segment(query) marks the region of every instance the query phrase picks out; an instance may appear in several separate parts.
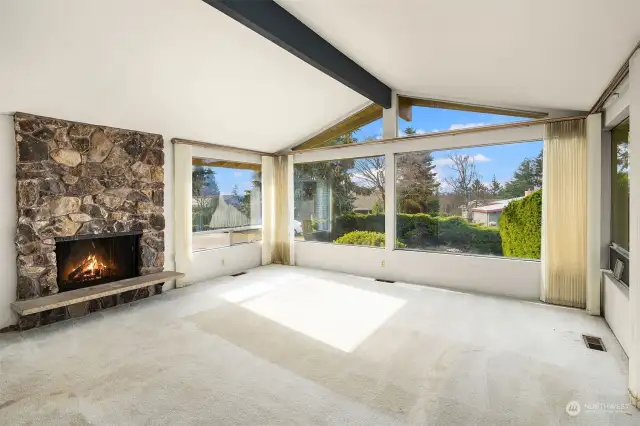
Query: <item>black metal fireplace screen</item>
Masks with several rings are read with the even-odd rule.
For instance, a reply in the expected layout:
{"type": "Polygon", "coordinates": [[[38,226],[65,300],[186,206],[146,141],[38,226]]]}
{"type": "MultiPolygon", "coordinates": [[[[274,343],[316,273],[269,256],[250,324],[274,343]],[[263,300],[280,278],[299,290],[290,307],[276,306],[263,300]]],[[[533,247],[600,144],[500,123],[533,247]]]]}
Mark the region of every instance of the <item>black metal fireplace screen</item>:
{"type": "Polygon", "coordinates": [[[77,236],[66,238],[56,238],[56,252],[58,275],[58,283],[59,291],[62,292],[124,279],[139,276],[140,272],[139,262],[140,256],[140,233],[134,234],[112,234],[77,236]]]}

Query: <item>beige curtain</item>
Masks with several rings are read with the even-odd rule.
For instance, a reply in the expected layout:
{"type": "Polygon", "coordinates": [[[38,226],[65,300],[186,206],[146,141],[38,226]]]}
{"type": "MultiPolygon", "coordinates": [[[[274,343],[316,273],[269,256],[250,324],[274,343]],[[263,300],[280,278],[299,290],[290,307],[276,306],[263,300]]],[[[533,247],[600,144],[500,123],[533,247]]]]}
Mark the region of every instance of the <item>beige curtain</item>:
{"type": "Polygon", "coordinates": [[[290,222],[291,221],[289,208],[291,192],[289,174],[289,162],[291,159],[287,156],[279,156],[273,159],[274,190],[275,198],[274,196],[273,223],[274,221],[273,232],[272,262],[280,264],[288,265],[292,264],[291,253],[290,222]]]}
{"type": "Polygon", "coordinates": [[[587,202],[587,149],[585,120],[581,119],[546,124],[545,131],[543,162],[544,171],[543,180],[543,300],[549,303],[580,308],[586,308],[586,280],[587,202]]]}
{"type": "Polygon", "coordinates": [[[272,263],[272,258],[274,239],[274,227],[275,207],[276,203],[274,189],[274,158],[270,156],[263,156],[262,159],[262,237],[262,265],[267,265],[272,263]]]}
{"type": "Polygon", "coordinates": [[[176,264],[176,271],[185,273],[185,277],[181,278],[176,281],[176,287],[182,287],[190,283],[189,278],[193,260],[192,247],[192,146],[185,144],[174,144],[174,180],[175,190],[174,197],[175,209],[174,213],[176,252],[175,256],[176,264]]]}

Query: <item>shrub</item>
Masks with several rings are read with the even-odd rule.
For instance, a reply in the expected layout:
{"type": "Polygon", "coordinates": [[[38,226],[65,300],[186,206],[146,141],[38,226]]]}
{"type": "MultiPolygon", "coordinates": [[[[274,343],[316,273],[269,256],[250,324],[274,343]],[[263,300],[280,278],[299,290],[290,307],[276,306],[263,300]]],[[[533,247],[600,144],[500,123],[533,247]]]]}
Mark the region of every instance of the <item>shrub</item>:
{"type": "MultiPolygon", "coordinates": [[[[360,245],[383,247],[385,246],[385,235],[384,233],[368,231],[354,231],[343,235],[333,242],[337,244],[360,245]]],[[[401,248],[406,246],[401,242],[397,240],[397,247],[401,248]]]]}
{"type": "MultiPolygon", "coordinates": [[[[437,248],[444,246],[470,253],[498,255],[502,255],[502,245],[500,235],[496,228],[470,223],[460,216],[434,216],[423,213],[416,214],[398,214],[396,218],[396,227],[398,242],[404,247],[419,249],[437,248]]],[[[366,231],[384,234],[384,215],[349,214],[337,218],[334,224],[333,237],[336,241],[343,235],[357,231],[366,231]]]]}
{"type": "Polygon", "coordinates": [[[499,226],[502,243],[502,250],[505,256],[523,258],[540,259],[541,242],[542,195],[540,190],[522,199],[511,202],[503,211],[499,219],[499,226]]]}

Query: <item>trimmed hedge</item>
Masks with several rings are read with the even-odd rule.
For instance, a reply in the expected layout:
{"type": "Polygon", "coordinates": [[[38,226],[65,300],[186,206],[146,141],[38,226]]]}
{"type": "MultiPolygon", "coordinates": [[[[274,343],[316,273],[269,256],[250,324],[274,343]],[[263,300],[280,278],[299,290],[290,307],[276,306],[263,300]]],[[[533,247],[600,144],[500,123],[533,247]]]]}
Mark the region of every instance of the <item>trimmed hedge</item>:
{"type": "Polygon", "coordinates": [[[522,199],[511,202],[503,211],[499,219],[499,226],[502,243],[502,250],[505,256],[523,258],[540,259],[541,244],[542,195],[540,189],[532,194],[522,199]]]}
{"type": "MultiPolygon", "coordinates": [[[[398,214],[396,220],[397,235],[399,242],[409,248],[421,249],[438,248],[444,248],[463,251],[468,253],[502,255],[502,243],[497,228],[489,227],[471,223],[460,217],[455,216],[447,217],[434,216],[423,213],[417,214],[398,214]]],[[[384,235],[385,216],[378,214],[349,214],[336,218],[334,223],[332,239],[338,241],[343,235],[359,231],[368,231],[384,235]]]]}
{"type": "MultiPolygon", "coordinates": [[[[334,241],[334,243],[338,244],[359,245],[370,246],[385,247],[385,235],[384,233],[368,231],[354,231],[343,235],[334,241]]],[[[397,247],[401,248],[405,246],[401,241],[397,241],[397,247]]]]}

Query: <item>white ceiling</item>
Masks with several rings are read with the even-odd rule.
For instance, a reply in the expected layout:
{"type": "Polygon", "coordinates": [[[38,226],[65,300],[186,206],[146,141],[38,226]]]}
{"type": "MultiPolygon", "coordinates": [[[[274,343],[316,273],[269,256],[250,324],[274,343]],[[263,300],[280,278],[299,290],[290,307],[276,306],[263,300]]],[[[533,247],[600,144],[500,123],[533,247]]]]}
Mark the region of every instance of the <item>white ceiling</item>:
{"type": "Polygon", "coordinates": [[[319,129],[367,103],[366,99],[199,0],[0,0],[0,114],[20,111],[73,120],[159,133],[169,137],[179,137],[258,150],[273,152],[293,144],[319,129]]]}
{"type": "Polygon", "coordinates": [[[386,84],[396,90],[430,97],[499,105],[552,109],[587,110],[593,105],[640,38],[640,0],[401,0],[276,0],[287,10],[386,84]]]}

